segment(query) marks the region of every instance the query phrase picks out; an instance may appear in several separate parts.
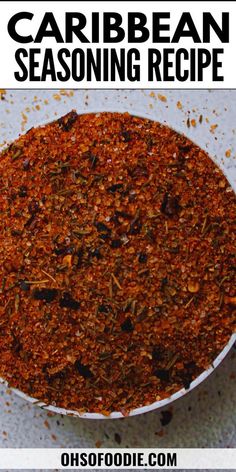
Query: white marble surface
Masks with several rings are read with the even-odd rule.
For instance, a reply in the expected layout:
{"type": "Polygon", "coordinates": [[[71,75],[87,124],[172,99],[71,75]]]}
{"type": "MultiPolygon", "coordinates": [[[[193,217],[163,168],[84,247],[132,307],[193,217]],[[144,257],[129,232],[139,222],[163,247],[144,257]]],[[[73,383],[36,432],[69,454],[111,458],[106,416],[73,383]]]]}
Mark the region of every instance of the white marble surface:
{"type": "MultiPolygon", "coordinates": [[[[93,421],[59,416],[53,416],[17,397],[2,385],[0,389],[0,447],[118,447],[119,438],[123,447],[236,447],[236,352],[232,349],[228,356],[209,378],[194,390],[167,409],[173,414],[169,425],[161,425],[163,415],[161,410],[137,417],[114,420],[93,421]]],[[[72,94],[63,95],[58,91],[9,91],[5,94],[5,100],[0,101],[0,143],[2,144],[16,138],[18,134],[33,126],[58,117],[74,108],[79,112],[110,110],[115,111],[125,111],[150,117],[167,124],[184,133],[208,152],[224,171],[236,190],[236,91],[180,91],[172,90],[159,92],[166,97],[166,101],[161,101],[158,97],[159,91],[114,91],[110,90],[76,91],[72,94]],[[196,120],[196,126],[187,127],[187,117],[196,120]],[[225,152],[230,149],[232,156],[226,157],[225,152]],[[176,107],[179,100],[183,109],[176,107]],[[198,123],[200,114],[203,118],[202,123],[198,123]]]]}

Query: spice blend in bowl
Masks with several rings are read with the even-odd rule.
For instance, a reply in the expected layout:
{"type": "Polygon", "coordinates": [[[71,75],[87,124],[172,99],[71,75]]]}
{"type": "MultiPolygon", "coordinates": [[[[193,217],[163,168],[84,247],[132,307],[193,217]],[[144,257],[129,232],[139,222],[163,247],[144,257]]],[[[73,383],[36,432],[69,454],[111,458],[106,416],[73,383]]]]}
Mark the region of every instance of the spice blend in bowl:
{"type": "Polygon", "coordinates": [[[191,382],[210,365],[228,342],[236,327],[235,312],[236,301],[235,276],[236,198],[224,175],[203,150],[182,135],[156,122],[122,113],[106,113],[78,115],[73,111],[55,122],[30,130],[2,152],[0,162],[0,258],[0,375],[13,387],[47,404],[76,411],[108,414],[114,411],[126,412],[168,397],[184,387],[188,388],[191,382]]]}

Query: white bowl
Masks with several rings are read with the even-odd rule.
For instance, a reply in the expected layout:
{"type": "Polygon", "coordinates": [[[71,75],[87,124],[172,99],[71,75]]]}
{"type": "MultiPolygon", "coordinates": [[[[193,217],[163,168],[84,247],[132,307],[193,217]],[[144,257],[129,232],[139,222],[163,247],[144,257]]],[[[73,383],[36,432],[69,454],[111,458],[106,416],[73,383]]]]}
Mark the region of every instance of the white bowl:
{"type": "MultiPolygon", "coordinates": [[[[159,121],[173,128],[178,132],[186,134],[189,139],[196,142],[212,156],[214,161],[221,169],[236,192],[236,186],[234,181],[236,166],[224,164],[222,157],[224,151],[230,146],[227,137],[227,132],[221,134],[216,144],[213,135],[208,135],[206,125],[198,129],[187,129],[183,121],[178,119],[178,111],[176,111],[176,102],[187,94],[188,109],[195,108],[205,116],[211,112],[206,102],[210,101],[212,107],[215,101],[222,111],[226,105],[231,106],[232,98],[230,91],[215,91],[210,94],[206,91],[197,91],[198,100],[195,101],[192,91],[162,91],[160,92],[174,99],[172,105],[168,107],[166,103],[155,102],[159,107],[156,112],[150,106],[150,91],[146,95],[141,91],[97,90],[86,91],[78,90],[76,97],[63,97],[63,102],[57,101],[46,107],[47,113],[42,108],[38,113],[33,112],[26,125],[26,130],[33,126],[38,126],[60,117],[74,108],[79,113],[93,113],[105,111],[122,112],[129,110],[130,114],[159,121]],[[78,98],[84,99],[84,103],[78,102],[78,98]],[[87,106],[88,94],[90,99],[89,107],[87,106]]],[[[15,100],[11,106],[8,102],[5,107],[12,109],[13,114],[6,126],[6,130],[2,132],[2,137],[10,141],[14,140],[20,132],[20,114],[24,107],[31,99],[34,104],[35,94],[43,100],[52,98],[55,91],[23,90],[21,91],[11,91],[15,100]],[[29,96],[29,100],[25,102],[24,94],[29,96]]],[[[236,341],[236,332],[208,369],[202,372],[196,379],[192,381],[188,389],[182,388],[167,398],[142,407],[131,410],[129,417],[149,412],[163,407],[182,397],[199,385],[202,381],[206,379],[222,361],[236,341]]],[[[89,419],[109,419],[124,418],[123,414],[118,411],[113,412],[108,416],[91,412],[82,413],[46,404],[25,394],[17,389],[12,388],[12,391],[22,398],[45,409],[55,413],[89,419]]],[[[227,118],[218,116],[216,121],[220,122],[221,128],[230,129],[232,117],[229,113],[227,118]]],[[[6,381],[0,378],[0,382],[8,385],[6,381]]]]}

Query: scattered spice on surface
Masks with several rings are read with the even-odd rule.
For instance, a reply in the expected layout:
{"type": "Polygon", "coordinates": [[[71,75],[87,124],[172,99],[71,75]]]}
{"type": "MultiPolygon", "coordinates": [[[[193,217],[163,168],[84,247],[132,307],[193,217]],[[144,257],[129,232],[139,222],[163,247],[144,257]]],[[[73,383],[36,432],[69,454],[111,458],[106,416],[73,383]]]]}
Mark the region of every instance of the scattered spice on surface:
{"type": "Polygon", "coordinates": [[[228,158],[231,157],[231,149],[227,149],[225,152],[225,156],[228,158]]]}
{"type": "Polygon", "coordinates": [[[95,442],[96,449],[97,448],[101,448],[102,444],[102,441],[98,440],[95,442]]]}
{"type": "Polygon", "coordinates": [[[217,129],[218,125],[216,124],[212,124],[210,127],[210,131],[213,135],[214,134],[216,129],[217,129]]]}
{"type": "MultiPolygon", "coordinates": [[[[226,179],[206,153],[184,136],[156,122],[120,113],[103,113],[79,115],[74,111],[52,123],[32,129],[13,143],[0,156],[0,258],[0,374],[9,384],[43,403],[78,411],[98,412],[106,416],[116,410],[127,416],[130,410],[168,397],[183,387],[188,389],[195,378],[210,365],[226,344],[235,329],[235,278],[236,198],[226,179]]],[[[171,421],[171,414],[163,411],[162,422],[171,421]]]]}
{"type": "Polygon", "coordinates": [[[165,435],[165,432],[162,428],[160,431],[156,431],[155,434],[157,436],[161,438],[165,435]]]}
{"type": "Polygon", "coordinates": [[[158,99],[163,102],[167,102],[167,97],[161,94],[158,94],[158,99]]]}
{"type": "Polygon", "coordinates": [[[44,426],[48,429],[50,429],[50,425],[48,421],[46,419],[44,422],[44,426]]]}

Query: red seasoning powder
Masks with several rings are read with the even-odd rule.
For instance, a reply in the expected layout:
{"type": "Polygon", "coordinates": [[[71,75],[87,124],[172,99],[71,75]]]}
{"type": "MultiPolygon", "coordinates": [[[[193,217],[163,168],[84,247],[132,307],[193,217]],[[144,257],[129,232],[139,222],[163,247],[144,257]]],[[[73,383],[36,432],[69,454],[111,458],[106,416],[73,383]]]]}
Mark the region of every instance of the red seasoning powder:
{"type": "Polygon", "coordinates": [[[236,198],[225,177],[204,151],[180,134],[156,122],[120,113],[105,113],[78,115],[73,111],[55,122],[30,130],[13,143],[1,154],[0,165],[0,258],[0,374],[10,385],[43,402],[79,411],[102,412],[107,415],[114,410],[126,412],[166,397],[183,387],[189,388],[191,381],[209,366],[226,344],[235,329],[236,284],[235,279],[236,198]]]}

